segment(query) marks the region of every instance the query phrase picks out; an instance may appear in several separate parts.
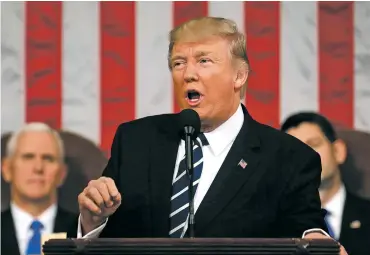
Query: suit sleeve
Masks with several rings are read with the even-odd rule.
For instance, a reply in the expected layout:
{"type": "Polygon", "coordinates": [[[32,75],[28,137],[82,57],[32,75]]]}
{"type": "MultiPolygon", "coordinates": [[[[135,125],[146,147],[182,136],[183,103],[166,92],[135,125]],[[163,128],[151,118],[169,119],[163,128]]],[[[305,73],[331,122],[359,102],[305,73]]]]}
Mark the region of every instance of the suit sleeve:
{"type": "Polygon", "coordinates": [[[119,170],[121,163],[121,155],[123,140],[122,142],[123,137],[122,133],[123,133],[124,124],[121,124],[117,129],[114,138],[112,142],[110,157],[108,161],[107,165],[103,171],[102,176],[109,177],[116,181],[119,177],[119,170]]]}
{"type": "MultiPolygon", "coordinates": [[[[123,123],[117,129],[112,143],[111,150],[111,155],[108,161],[107,165],[103,171],[102,176],[108,177],[113,179],[119,191],[120,191],[119,178],[119,173],[121,157],[120,158],[121,153],[122,135],[122,129],[123,123]]],[[[98,236],[102,237],[107,236],[114,235],[119,235],[119,233],[115,233],[116,228],[112,227],[111,221],[114,225],[114,220],[115,216],[113,214],[109,219],[104,225],[99,228],[98,236]],[[104,227],[104,229],[100,228],[104,227]]],[[[71,238],[80,238],[79,234],[80,226],[79,215],[75,220],[68,232],[67,236],[71,238]]]]}
{"type": "Polygon", "coordinates": [[[122,203],[115,213],[109,217],[104,228],[98,237],[121,237],[120,228],[117,228],[117,224],[119,221],[119,212],[124,200],[124,195],[122,192],[120,181],[120,171],[123,152],[123,147],[125,143],[124,138],[124,134],[123,136],[125,124],[121,124],[117,129],[112,144],[111,150],[111,154],[108,162],[102,174],[102,176],[108,177],[114,180],[115,184],[117,188],[121,194],[122,199],[122,203]]]}
{"type": "Polygon", "coordinates": [[[324,222],[325,211],[321,209],[321,203],[318,189],[321,181],[321,162],[319,154],[313,151],[307,151],[300,156],[296,155],[293,160],[292,158],[293,164],[290,166],[294,168],[288,173],[292,173],[287,183],[281,203],[279,225],[276,231],[278,231],[280,236],[290,238],[292,237],[301,238],[304,231],[311,229],[321,229],[327,232],[325,221],[324,222]]]}

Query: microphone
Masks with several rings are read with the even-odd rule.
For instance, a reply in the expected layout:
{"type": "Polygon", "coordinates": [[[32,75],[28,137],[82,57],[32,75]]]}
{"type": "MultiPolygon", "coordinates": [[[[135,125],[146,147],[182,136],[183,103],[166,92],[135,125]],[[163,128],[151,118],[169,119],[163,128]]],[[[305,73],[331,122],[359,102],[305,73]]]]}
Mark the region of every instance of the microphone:
{"type": "Polygon", "coordinates": [[[185,160],[186,170],[188,174],[190,182],[189,183],[189,215],[188,226],[189,234],[190,238],[194,238],[194,226],[195,222],[194,211],[193,187],[194,177],[193,152],[193,142],[198,136],[200,132],[201,123],[200,118],[197,112],[191,109],[183,109],[179,115],[180,119],[179,123],[180,123],[179,133],[181,138],[185,140],[185,160]]]}

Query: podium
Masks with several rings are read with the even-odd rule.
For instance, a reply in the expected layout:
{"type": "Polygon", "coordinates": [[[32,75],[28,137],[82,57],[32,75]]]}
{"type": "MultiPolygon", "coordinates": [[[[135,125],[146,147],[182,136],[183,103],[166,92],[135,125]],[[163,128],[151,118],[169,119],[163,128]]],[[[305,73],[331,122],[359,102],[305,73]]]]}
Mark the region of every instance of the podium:
{"type": "Polygon", "coordinates": [[[245,254],[246,255],[335,255],[340,254],[340,247],[338,243],[331,239],[275,239],[213,238],[174,239],[166,238],[123,238],[107,239],[99,238],[97,239],[51,239],[46,242],[43,247],[43,251],[45,255],[142,255],[188,255],[192,254],[213,255],[245,254]]]}

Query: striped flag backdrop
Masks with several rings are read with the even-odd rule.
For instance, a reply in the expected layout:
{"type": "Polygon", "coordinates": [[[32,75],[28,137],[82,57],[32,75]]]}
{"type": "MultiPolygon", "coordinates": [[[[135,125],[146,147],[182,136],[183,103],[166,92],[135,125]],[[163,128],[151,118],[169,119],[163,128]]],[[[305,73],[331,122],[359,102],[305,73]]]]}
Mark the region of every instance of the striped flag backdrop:
{"type": "Polygon", "coordinates": [[[1,11],[2,31],[2,81],[2,132],[14,131],[27,121],[44,121],[56,128],[72,131],[93,141],[105,151],[109,149],[113,135],[118,123],[149,115],[178,111],[174,101],[171,78],[166,61],[168,45],[167,36],[171,28],[191,18],[206,15],[227,17],[235,20],[241,29],[247,33],[247,48],[253,71],[251,75],[245,103],[257,120],[276,127],[287,115],[300,110],[313,110],[321,112],[337,124],[342,126],[370,132],[370,83],[370,2],[190,2],[3,2],[1,11]]]}

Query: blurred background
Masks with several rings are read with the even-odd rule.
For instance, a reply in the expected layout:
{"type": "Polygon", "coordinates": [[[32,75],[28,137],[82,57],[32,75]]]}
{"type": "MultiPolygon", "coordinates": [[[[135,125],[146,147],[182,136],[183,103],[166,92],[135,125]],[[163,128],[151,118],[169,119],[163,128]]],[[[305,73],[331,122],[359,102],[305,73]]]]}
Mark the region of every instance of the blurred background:
{"type": "MultiPolygon", "coordinates": [[[[189,19],[207,15],[231,18],[247,36],[247,50],[252,70],[244,103],[256,120],[277,128],[288,115],[305,110],[310,110],[320,113],[329,119],[349,146],[349,156],[341,170],[349,189],[361,196],[370,198],[370,6],[368,2],[145,2],[1,2],[1,145],[3,159],[5,145],[10,134],[30,122],[44,122],[59,131],[65,144],[68,175],[65,183],[59,190],[59,200],[63,207],[77,213],[77,196],[90,180],[100,175],[106,163],[115,130],[120,123],[151,115],[178,111],[173,95],[171,75],[167,67],[168,33],[175,26],[189,19]]],[[[2,179],[1,195],[3,211],[9,206],[9,185],[2,179]]]]}

